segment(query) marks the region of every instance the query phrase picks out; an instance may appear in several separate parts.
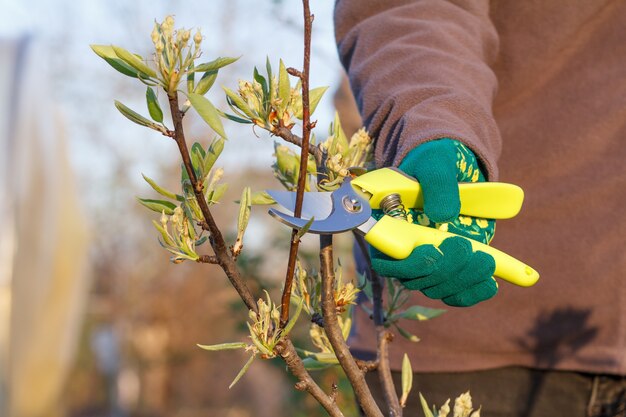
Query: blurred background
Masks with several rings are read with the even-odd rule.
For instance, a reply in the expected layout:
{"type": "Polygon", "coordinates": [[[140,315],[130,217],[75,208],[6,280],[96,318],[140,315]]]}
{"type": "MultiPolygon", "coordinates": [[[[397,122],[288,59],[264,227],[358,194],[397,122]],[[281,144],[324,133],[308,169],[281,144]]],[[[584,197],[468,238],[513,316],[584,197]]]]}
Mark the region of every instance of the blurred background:
{"type": "MultiPolygon", "coordinates": [[[[3,225],[0,234],[0,416],[16,417],[89,416],[226,416],[309,416],[324,415],[309,397],[292,389],[294,382],[280,361],[256,361],[241,381],[229,391],[228,386],[247,358],[242,352],[205,352],[195,345],[247,340],[244,331],[247,314],[220,269],[205,265],[169,263],[169,254],[160,248],[151,222],[156,216],[139,205],[134,196],[154,198],[154,193],[141,177],[141,172],[173,190],[178,186],[179,162],[174,142],[127,121],[113,106],[114,98],[145,114],[145,88],[135,80],[120,75],[92,52],[88,44],[114,44],[148,57],[151,53],[150,33],[155,21],[174,14],[177,27],[202,28],[204,62],[219,56],[242,56],[238,62],[220,71],[216,86],[207,95],[219,108],[227,107],[219,84],[235,89],[238,79],[252,79],[253,66],[264,67],[266,55],[276,68],[281,57],[287,66],[302,67],[302,8],[299,0],[214,0],[210,1],[122,0],[0,0],[0,216],[3,225]]],[[[217,165],[224,167],[229,190],[214,212],[227,235],[235,235],[236,200],[245,184],[256,190],[281,187],[271,174],[274,137],[225,121],[229,140],[217,165]]],[[[285,269],[290,231],[269,221],[262,207],[254,210],[239,263],[255,294],[266,288],[278,295],[285,269]]],[[[335,94],[342,83],[342,70],[336,55],[332,23],[333,1],[313,2],[315,14],[310,86],[331,86],[314,115],[318,136],[324,139],[337,103],[351,110],[353,103],[345,91],[335,94]]],[[[346,415],[355,415],[348,387],[336,370],[315,374],[325,389],[338,382],[346,415]]],[[[209,130],[199,118],[187,117],[188,141],[209,140],[209,130]]],[[[340,237],[336,244],[345,269],[351,269],[349,237],[340,237]]],[[[304,241],[303,256],[315,261],[315,239],[304,241]]],[[[358,127],[358,119],[342,120],[348,135],[358,127]]]]}

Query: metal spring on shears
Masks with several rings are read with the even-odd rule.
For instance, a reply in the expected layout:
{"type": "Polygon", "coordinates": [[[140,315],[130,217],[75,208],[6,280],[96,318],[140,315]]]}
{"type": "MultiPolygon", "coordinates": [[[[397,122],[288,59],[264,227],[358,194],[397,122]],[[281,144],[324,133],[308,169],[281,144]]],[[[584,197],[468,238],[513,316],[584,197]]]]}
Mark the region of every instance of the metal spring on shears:
{"type": "Polygon", "coordinates": [[[380,202],[380,207],[386,215],[396,218],[407,220],[407,213],[401,199],[401,195],[394,193],[383,198],[380,202]]]}

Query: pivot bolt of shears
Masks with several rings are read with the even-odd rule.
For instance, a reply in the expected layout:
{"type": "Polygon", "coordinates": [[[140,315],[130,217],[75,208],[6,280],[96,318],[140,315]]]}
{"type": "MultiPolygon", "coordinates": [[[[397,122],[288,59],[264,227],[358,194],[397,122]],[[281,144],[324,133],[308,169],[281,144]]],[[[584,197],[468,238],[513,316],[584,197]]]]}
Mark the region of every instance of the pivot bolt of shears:
{"type": "Polygon", "coordinates": [[[362,210],[361,202],[357,199],[355,197],[345,196],[342,200],[345,209],[349,211],[354,213],[359,212],[362,210]]]}

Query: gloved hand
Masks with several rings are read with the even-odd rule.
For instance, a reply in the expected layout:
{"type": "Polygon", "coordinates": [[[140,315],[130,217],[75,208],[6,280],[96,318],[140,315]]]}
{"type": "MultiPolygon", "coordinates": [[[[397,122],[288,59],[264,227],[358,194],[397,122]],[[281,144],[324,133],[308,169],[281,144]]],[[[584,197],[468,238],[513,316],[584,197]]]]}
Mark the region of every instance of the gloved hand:
{"type": "MultiPolygon", "coordinates": [[[[397,278],[406,288],[422,291],[428,297],[441,300],[448,305],[461,307],[470,306],[493,297],[497,291],[497,283],[492,276],[495,270],[495,261],[490,255],[479,251],[474,252],[469,241],[460,237],[452,237],[444,240],[438,247],[431,245],[423,245],[416,247],[408,258],[401,260],[392,259],[372,247],[372,266],[380,275],[397,278]]],[[[409,220],[422,225],[433,227],[489,244],[493,236],[496,221],[465,216],[459,216],[460,202],[457,183],[485,181],[475,156],[470,150],[458,141],[450,139],[441,139],[419,145],[406,156],[398,168],[416,178],[422,187],[424,199],[424,210],[409,209],[409,220]]]]}

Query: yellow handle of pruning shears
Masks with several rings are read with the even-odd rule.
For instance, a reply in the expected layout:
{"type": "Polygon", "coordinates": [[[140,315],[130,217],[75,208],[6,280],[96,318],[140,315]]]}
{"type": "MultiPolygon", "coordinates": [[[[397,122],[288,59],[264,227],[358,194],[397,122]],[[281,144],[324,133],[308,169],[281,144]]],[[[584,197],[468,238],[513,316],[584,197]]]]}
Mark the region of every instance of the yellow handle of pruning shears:
{"type": "MultiPolygon", "coordinates": [[[[493,219],[506,219],[511,218],[518,214],[521,208],[524,197],[523,189],[513,184],[494,182],[482,182],[480,183],[459,183],[459,191],[461,203],[460,214],[469,216],[493,219]]],[[[423,196],[421,188],[417,181],[398,170],[393,168],[383,168],[371,171],[355,178],[351,182],[355,190],[362,196],[369,200],[371,209],[379,209],[381,200],[391,194],[399,194],[405,208],[423,208],[423,196]]]]}
{"type": "MultiPolygon", "coordinates": [[[[480,183],[459,183],[459,192],[461,203],[460,215],[493,219],[508,219],[518,214],[523,203],[524,195],[522,188],[512,184],[492,182],[482,182],[480,183]]],[[[444,239],[459,236],[441,230],[406,222],[406,221],[388,216],[384,216],[364,235],[367,241],[382,252],[396,259],[403,259],[409,256],[415,247],[426,244],[438,246],[444,239]]],[[[366,173],[355,178],[351,182],[355,191],[368,200],[372,209],[379,209],[382,200],[392,194],[398,194],[405,208],[423,208],[423,195],[419,182],[394,168],[383,168],[366,173]]],[[[537,282],[539,275],[534,269],[515,258],[497,249],[468,238],[474,251],[482,251],[492,256],[496,264],[495,276],[520,286],[531,286],[537,282]]]]}
{"type": "MultiPolygon", "coordinates": [[[[451,237],[458,237],[458,235],[442,231],[437,229],[406,222],[405,220],[384,215],[365,235],[366,241],[387,255],[396,259],[403,259],[409,256],[415,247],[422,245],[431,244],[437,246],[445,239],[451,237]]],[[[496,266],[494,275],[513,284],[525,287],[534,285],[539,278],[538,272],[529,266],[515,258],[497,249],[482,243],[469,239],[471,243],[473,250],[485,252],[494,258],[496,266]]]]}

